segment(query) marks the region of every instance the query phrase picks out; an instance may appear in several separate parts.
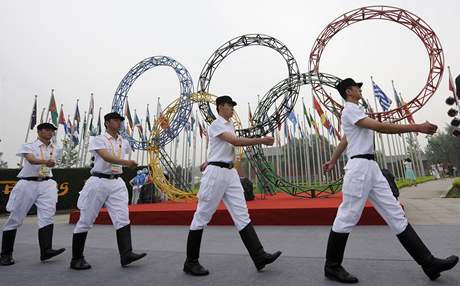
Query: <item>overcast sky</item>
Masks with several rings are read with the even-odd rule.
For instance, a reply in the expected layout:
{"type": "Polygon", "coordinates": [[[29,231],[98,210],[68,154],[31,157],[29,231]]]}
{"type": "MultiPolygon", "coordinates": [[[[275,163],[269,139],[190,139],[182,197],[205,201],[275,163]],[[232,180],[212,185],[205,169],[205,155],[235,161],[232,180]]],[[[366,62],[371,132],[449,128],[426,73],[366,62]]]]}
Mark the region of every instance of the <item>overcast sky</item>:
{"type": "MultiPolygon", "coordinates": [[[[95,94],[95,106],[106,112],[110,110],[114,93],[120,81],[133,65],[145,58],[158,55],[168,55],[185,66],[193,77],[195,87],[202,68],[215,49],[232,38],[249,33],[262,33],[275,37],[288,47],[296,59],[301,72],[307,72],[309,52],[315,40],[325,26],[341,14],[360,7],[381,4],[404,8],[425,20],[437,34],[443,46],[446,66],[450,65],[455,76],[460,73],[460,47],[458,14],[460,10],[460,1],[286,1],[245,1],[241,0],[223,1],[66,1],[10,1],[0,0],[0,13],[0,151],[12,167],[18,160],[14,153],[24,140],[30,116],[34,95],[38,95],[39,116],[42,108],[48,106],[50,91],[54,88],[58,106],[63,103],[66,115],[74,113],[76,98],[80,99],[80,111],[87,110],[91,91],[95,94]]],[[[349,76],[366,83],[363,89],[367,98],[372,98],[370,75],[392,97],[391,80],[395,80],[396,86],[407,101],[416,96],[425,83],[428,72],[428,56],[420,40],[409,30],[395,23],[383,21],[367,21],[350,26],[336,35],[327,46],[322,57],[320,70],[343,78],[349,76]]],[[[247,122],[247,103],[255,110],[258,94],[262,95],[287,75],[286,66],[281,56],[268,48],[250,47],[231,54],[219,67],[212,80],[210,92],[216,94],[229,94],[240,104],[237,109],[244,122],[247,122]]],[[[144,117],[147,102],[154,111],[159,96],[164,107],[178,97],[179,87],[177,78],[172,69],[162,67],[149,70],[135,82],[129,94],[130,109],[137,109],[140,117],[144,117]]],[[[439,89],[426,106],[414,116],[417,121],[428,120],[442,126],[450,121],[444,101],[449,94],[447,68],[439,89]]],[[[309,89],[304,88],[300,97],[311,97],[309,89]]],[[[306,104],[311,106],[311,101],[306,99],[306,104]]]]}

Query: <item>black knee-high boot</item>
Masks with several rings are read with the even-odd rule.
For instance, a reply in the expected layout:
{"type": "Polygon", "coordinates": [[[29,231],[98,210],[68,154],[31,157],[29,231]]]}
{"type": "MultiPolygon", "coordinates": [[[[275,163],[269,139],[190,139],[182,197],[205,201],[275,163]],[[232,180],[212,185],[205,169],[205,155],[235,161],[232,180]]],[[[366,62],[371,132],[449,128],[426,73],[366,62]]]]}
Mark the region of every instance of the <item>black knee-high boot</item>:
{"type": "Polygon", "coordinates": [[[431,280],[435,280],[439,277],[441,272],[448,270],[454,267],[458,262],[459,258],[456,256],[450,256],[445,259],[441,259],[434,257],[414,230],[409,223],[405,230],[397,236],[403,246],[418,264],[422,266],[422,268],[425,273],[431,280]]]}
{"type": "Polygon", "coordinates": [[[258,271],[259,270],[263,269],[266,265],[271,263],[275,261],[282,253],[281,251],[277,251],[273,254],[265,252],[263,247],[252,224],[250,223],[239,232],[242,240],[248,251],[258,271]]]}
{"type": "Polygon", "coordinates": [[[125,266],[146,256],[147,254],[146,253],[142,253],[138,254],[133,252],[132,250],[132,246],[131,235],[130,225],[129,224],[121,228],[116,231],[118,247],[120,255],[120,262],[122,266],[125,266]]]}
{"type": "Polygon", "coordinates": [[[85,232],[81,233],[75,233],[73,234],[72,245],[72,259],[70,265],[71,268],[77,270],[83,270],[90,269],[91,265],[87,263],[83,255],[85,243],[87,236],[88,232],[85,232]]]}
{"type": "Polygon", "coordinates": [[[17,230],[15,229],[13,230],[3,231],[2,240],[2,247],[0,257],[0,265],[5,266],[11,265],[15,263],[12,256],[14,244],[15,239],[17,230]]]}
{"type": "Polygon", "coordinates": [[[326,256],[325,272],[325,276],[330,279],[338,281],[344,283],[356,283],[360,281],[357,278],[349,273],[342,267],[342,263],[345,249],[349,234],[347,233],[338,233],[331,230],[328,241],[326,256]]]}
{"type": "Polygon", "coordinates": [[[188,274],[196,276],[201,276],[208,275],[209,271],[202,266],[198,261],[199,257],[201,241],[203,232],[203,228],[199,230],[190,230],[188,235],[187,244],[187,255],[186,260],[184,264],[183,271],[188,274]]]}
{"type": "Polygon", "coordinates": [[[64,252],[65,248],[56,249],[52,249],[52,243],[54,224],[50,224],[38,230],[38,237],[40,248],[41,255],[40,257],[41,261],[47,260],[64,252]]]}

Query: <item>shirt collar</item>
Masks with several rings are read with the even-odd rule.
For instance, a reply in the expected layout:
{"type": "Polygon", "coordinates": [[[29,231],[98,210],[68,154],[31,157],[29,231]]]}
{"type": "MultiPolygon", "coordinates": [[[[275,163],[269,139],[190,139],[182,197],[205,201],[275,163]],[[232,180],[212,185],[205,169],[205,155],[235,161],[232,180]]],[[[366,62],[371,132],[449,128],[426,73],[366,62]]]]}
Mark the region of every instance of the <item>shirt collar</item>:
{"type": "Polygon", "coordinates": [[[42,146],[54,148],[54,145],[51,141],[50,144],[48,146],[44,145],[46,144],[41,141],[42,140],[36,139],[34,143],[35,146],[40,147],[42,146]]]}
{"type": "Polygon", "coordinates": [[[231,122],[229,119],[228,121],[224,118],[218,114],[216,120],[218,120],[225,124],[231,123],[231,122]]]}
{"type": "MultiPolygon", "coordinates": [[[[104,136],[109,140],[115,140],[109,133],[105,132],[104,136]]],[[[118,134],[118,136],[116,140],[119,141],[117,140],[121,140],[121,138],[122,138],[120,134],[118,134]]]]}

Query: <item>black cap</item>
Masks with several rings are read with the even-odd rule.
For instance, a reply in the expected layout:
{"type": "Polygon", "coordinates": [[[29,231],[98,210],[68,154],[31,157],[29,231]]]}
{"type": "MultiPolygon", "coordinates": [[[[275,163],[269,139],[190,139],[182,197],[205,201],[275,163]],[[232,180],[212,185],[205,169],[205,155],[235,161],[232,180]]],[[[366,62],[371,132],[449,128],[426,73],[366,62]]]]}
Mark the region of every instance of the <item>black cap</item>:
{"type": "Polygon", "coordinates": [[[235,106],[238,104],[234,101],[233,101],[231,97],[226,95],[218,97],[216,99],[216,106],[218,106],[225,103],[231,104],[231,105],[235,106]]]}
{"type": "Polygon", "coordinates": [[[105,121],[109,121],[111,119],[121,119],[119,120],[124,121],[125,118],[118,113],[116,112],[113,112],[109,113],[105,115],[104,114],[104,119],[105,121]]]}
{"type": "Polygon", "coordinates": [[[52,130],[54,131],[58,129],[54,124],[47,122],[46,123],[42,123],[38,125],[37,126],[37,130],[47,129],[52,130]]]}
{"type": "Polygon", "coordinates": [[[361,88],[363,84],[362,82],[356,82],[351,78],[346,78],[338,83],[336,86],[336,88],[339,92],[341,96],[345,99],[346,99],[346,89],[347,89],[353,86],[356,86],[361,88]]]}

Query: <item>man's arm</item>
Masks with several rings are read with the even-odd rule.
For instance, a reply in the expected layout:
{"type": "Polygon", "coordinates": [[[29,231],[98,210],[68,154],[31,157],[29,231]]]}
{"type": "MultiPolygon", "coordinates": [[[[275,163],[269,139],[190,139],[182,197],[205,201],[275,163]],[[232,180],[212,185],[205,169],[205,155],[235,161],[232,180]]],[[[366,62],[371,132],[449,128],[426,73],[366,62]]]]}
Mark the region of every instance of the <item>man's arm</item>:
{"type": "Polygon", "coordinates": [[[368,117],[366,117],[356,122],[356,125],[360,127],[370,129],[380,133],[391,134],[396,134],[414,132],[418,132],[428,134],[433,134],[437,131],[437,126],[428,122],[420,124],[399,124],[383,123],[368,117]]]}
{"type": "Polygon", "coordinates": [[[137,166],[137,162],[133,160],[126,160],[118,158],[109,153],[106,149],[98,149],[100,150],[95,150],[96,153],[104,159],[104,161],[114,164],[120,165],[133,168],[137,166]]]}
{"type": "Polygon", "coordinates": [[[56,163],[54,160],[46,160],[38,159],[31,153],[26,153],[28,154],[24,154],[24,157],[30,164],[35,165],[45,165],[48,167],[54,167],[56,163]]]}
{"type": "Polygon", "coordinates": [[[250,146],[257,145],[261,144],[270,146],[273,145],[274,141],[273,137],[268,136],[264,137],[250,138],[242,137],[238,137],[233,134],[229,132],[225,132],[217,136],[221,139],[233,145],[234,146],[250,146]]]}
{"type": "Polygon", "coordinates": [[[348,144],[347,139],[345,135],[343,135],[342,139],[333,153],[331,159],[323,165],[323,169],[327,172],[330,171],[337,162],[337,161],[345,150],[346,150],[348,144]]]}

